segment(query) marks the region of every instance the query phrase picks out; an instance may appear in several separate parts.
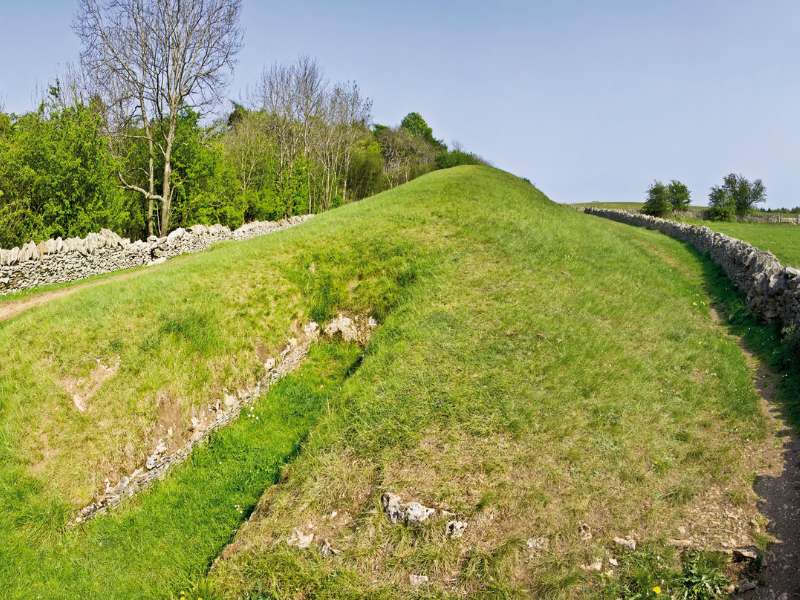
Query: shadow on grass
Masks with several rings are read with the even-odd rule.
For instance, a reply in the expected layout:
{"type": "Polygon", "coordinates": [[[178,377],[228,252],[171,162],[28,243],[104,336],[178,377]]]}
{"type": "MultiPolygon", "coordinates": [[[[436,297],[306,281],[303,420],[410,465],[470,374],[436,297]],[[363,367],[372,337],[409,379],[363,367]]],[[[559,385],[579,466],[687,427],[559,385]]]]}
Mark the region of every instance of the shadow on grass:
{"type": "Polygon", "coordinates": [[[690,248],[702,266],[706,284],[706,289],[724,320],[725,325],[730,333],[741,339],[744,346],[774,373],[780,377],[776,387],[775,401],[779,404],[784,416],[796,429],[800,429],[800,371],[797,367],[797,362],[800,355],[796,344],[781,337],[779,326],[759,321],[748,309],[743,294],[737,290],[719,266],[712,262],[708,256],[690,248]]]}
{"type": "Polygon", "coordinates": [[[755,479],[753,488],[759,498],[759,511],[769,520],[768,531],[776,539],[767,547],[765,565],[759,576],[760,586],[738,596],[742,598],[800,598],[800,580],[797,576],[797,568],[800,557],[800,438],[797,433],[800,422],[800,371],[797,367],[798,349],[795,341],[782,337],[778,326],[760,322],[748,309],[744,298],[720,268],[708,256],[691,249],[703,267],[706,288],[727,329],[740,340],[744,350],[757,358],[760,364],[755,384],[760,394],[767,402],[767,409],[776,425],[775,434],[782,443],[782,462],[778,475],[760,474],[755,479]]]}

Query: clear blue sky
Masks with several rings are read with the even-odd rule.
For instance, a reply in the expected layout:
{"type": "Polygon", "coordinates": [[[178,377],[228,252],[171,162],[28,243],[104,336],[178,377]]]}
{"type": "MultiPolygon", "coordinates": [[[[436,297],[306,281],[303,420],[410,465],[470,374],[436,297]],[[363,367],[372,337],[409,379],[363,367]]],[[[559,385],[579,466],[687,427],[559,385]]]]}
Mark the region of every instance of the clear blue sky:
{"type": "MultiPolygon", "coordinates": [[[[244,1],[245,46],[228,96],[241,98],[257,80],[263,65],[307,54],[317,57],[331,79],[355,79],[374,101],[374,120],[394,124],[412,109],[422,113],[442,139],[459,141],[498,166],[527,177],[556,201],[639,200],[651,180],[679,178],[688,183],[697,201],[704,202],[709,188],[731,170],[765,180],[770,206],[800,206],[800,2],[716,0],[542,1],[377,2],[352,0],[292,2],[244,1]]],[[[37,91],[78,55],[78,43],[70,27],[75,5],[71,0],[0,1],[0,98],[7,110],[19,112],[33,108],[37,91]]]]}

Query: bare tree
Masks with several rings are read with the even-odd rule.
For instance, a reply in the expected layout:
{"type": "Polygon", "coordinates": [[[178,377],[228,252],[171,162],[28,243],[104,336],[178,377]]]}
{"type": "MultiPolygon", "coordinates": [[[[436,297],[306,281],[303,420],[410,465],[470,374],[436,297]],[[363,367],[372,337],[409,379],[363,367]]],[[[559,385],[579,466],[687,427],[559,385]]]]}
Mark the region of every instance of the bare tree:
{"type": "Polygon", "coordinates": [[[361,95],[358,85],[354,81],[343,84],[338,84],[325,93],[323,100],[322,117],[315,122],[315,129],[319,137],[314,149],[316,159],[322,166],[324,171],[321,201],[321,208],[325,209],[330,208],[340,185],[343,198],[346,202],[347,188],[346,175],[349,169],[353,145],[365,132],[370,116],[372,104],[370,100],[361,95]]]}
{"type": "Polygon", "coordinates": [[[345,198],[347,193],[346,174],[349,167],[352,147],[356,140],[365,133],[370,117],[371,101],[363,96],[355,83],[329,85],[316,60],[303,56],[290,65],[272,65],[263,72],[257,101],[263,111],[272,117],[269,122],[274,129],[269,133],[276,142],[279,158],[279,169],[291,170],[295,162],[301,158],[315,163],[315,174],[307,168],[308,210],[329,208],[340,187],[345,198]]]}
{"type": "Polygon", "coordinates": [[[269,117],[262,112],[252,112],[248,111],[233,125],[228,133],[223,138],[223,144],[227,158],[233,166],[241,185],[240,192],[244,197],[253,189],[257,189],[262,186],[267,175],[268,164],[273,156],[273,145],[268,135],[269,127],[269,117]]]}
{"type": "Polygon", "coordinates": [[[156,203],[160,203],[160,234],[165,235],[169,230],[171,207],[174,191],[171,185],[173,152],[179,115],[182,108],[191,107],[201,111],[218,100],[231,72],[242,38],[239,22],[242,0],[80,0],[75,28],[83,43],[81,58],[84,69],[112,111],[115,132],[145,141],[149,153],[144,186],[128,180],[122,172],[119,177],[123,187],[141,193],[145,201],[148,233],[153,234],[156,203]],[[159,159],[163,162],[160,191],[156,189],[156,165],[159,159]]]}
{"type": "MultiPolygon", "coordinates": [[[[261,104],[261,109],[274,117],[271,122],[273,129],[272,134],[278,143],[280,170],[291,170],[296,160],[301,157],[308,157],[312,149],[312,128],[321,115],[328,85],[316,60],[307,56],[302,56],[290,65],[274,64],[263,71],[256,101],[261,104]]],[[[309,212],[313,210],[311,173],[307,173],[308,203],[309,212]]]]}

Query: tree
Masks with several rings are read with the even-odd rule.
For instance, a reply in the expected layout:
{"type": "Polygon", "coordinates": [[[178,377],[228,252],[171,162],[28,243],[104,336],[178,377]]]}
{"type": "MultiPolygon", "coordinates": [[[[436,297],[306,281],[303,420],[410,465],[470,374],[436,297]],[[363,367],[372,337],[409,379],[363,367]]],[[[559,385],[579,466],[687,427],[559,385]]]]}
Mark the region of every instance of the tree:
{"type": "Polygon", "coordinates": [[[267,117],[270,137],[274,142],[277,153],[277,180],[286,183],[277,186],[278,193],[296,194],[300,188],[295,178],[302,172],[307,179],[303,188],[307,196],[307,212],[324,210],[347,200],[348,194],[348,173],[354,147],[362,137],[367,136],[372,102],[363,96],[356,82],[329,85],[316,61],[307,57],[301,57],[289,66],[276,64],[263,71],[259,93],[260,109],[267,117]]]}
{"type": "Polygon", "coordinates": [[[116,164],[104,136],[104,121],[95,106],[80,103],[68,105],[62,95],[62,87],[57,83],[50,88],[47,99],[40,104],[38,110],[12,119],[0,114],[0,246],[10,247],[33,239],[37,241],[53,237],[82,236],[105,227],[126,233],[131,216],[124,193],[114,181],[116,164]]]}
{"type": "Polygon", "coordinates": [[[710,217],[718,219],[731,219],[734,215],[745,216],[756,204],[766,201],[766,191],[765,187],[760,179],[751,182],[741,175],[731,173],[724,178],[722,186],[713,186],[709,195],[710,211],[710,217]]]}
{"type": "Polygon", "coordinates": [[[656,216],[661,216],[672,210],[672,206],[670,200],[668,189],[661,181],[656,181],[648,188],[647,195],[647,199],[642,209],[645,214],[656,216]]]}
{"type": "Polygon", "coordinates": [[[425,141],[430,144],[436,151],[443,152],[447,152],[447,146],[440,140],[434,138],[432,129],[421,115],[417,112],[411,112],[404,117],[401,122],[400,128],[406,131],[412,135],[425,141]]]}
{"type": "Polygon", "coordinates": [[[405,183],[410,180],[434,169],[435,165],[436,153],[433,147],[422,138],[411,134],[407,129],[400,127],[395,129],[391,128],[383,128],[375,132],[384,160],[384,170],[387,181],[391,187],[405,183]]]}
{"type": "Polygon", "coordinates": [[[404,117],[401,122],[400,127],[413,135],[429,141],[433,141],[432,129],[418,112],[411,112],[404,117]]]}
{"type": "Polygon", "coordinates": [[[160,203],[160,232],[163,236],[169,231],[173,194],[172,182],[173,154],[180,111],[187,106],[200,111],[217,99],[232,69],[235,57],[241,45],[239,22],[241,0],[80,0],[75,28],[83,43],[81,59],[84,69],[113,112],[115,131],[120,136],[132,135],[144,141],[147,148],[148,164],[144,173],[129,174],[119,173],[119,180],[125,188],[141,194],[145,201],[148,233],[153,234],[156,202],[160,203]],[[160,191],[156,190],[155,164],[162,162],[160,191]],[[136,133],[128,134],[132,126],[136,133]]]}
{"type": "Polygon", "coordinates": [[[681,182],[676,180],[672,180],[667,188],[668,197],[673,211],[685,211],[689,208],[691,200],[691,195],[687,186],[681,182]]]}

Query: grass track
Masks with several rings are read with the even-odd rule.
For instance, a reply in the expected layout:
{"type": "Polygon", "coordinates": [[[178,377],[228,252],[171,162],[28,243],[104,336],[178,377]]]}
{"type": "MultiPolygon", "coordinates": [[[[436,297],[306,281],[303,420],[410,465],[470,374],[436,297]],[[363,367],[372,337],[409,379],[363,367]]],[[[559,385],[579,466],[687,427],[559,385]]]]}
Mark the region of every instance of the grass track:
{"type": "Polygon", "coordinates": [[[800,226],[788,224],[749,223],[702,221],[698,223],[709,227],[714,230],[745,241],[760,249],[769,251],[776,255],[786,266],[800,267],[800,226]]]}

